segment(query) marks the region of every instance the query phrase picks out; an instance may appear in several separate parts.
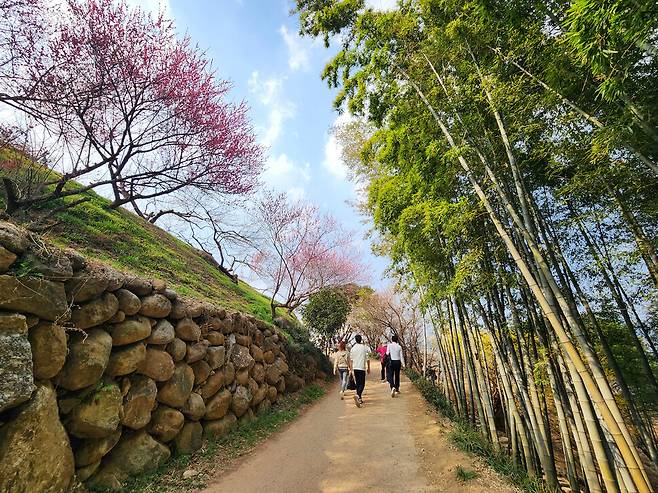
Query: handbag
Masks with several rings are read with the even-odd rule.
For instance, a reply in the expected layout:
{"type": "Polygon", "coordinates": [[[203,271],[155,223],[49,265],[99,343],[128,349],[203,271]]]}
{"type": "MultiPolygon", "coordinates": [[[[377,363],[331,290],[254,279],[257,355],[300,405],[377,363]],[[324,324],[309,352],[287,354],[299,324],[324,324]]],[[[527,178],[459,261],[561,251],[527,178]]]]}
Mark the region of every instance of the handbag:
{"type": "Polygon", "coordinates": [[[349,377],[347,388],[349,390],[356,390],[356,384],[352,374],[350,374],[349,377]]]}

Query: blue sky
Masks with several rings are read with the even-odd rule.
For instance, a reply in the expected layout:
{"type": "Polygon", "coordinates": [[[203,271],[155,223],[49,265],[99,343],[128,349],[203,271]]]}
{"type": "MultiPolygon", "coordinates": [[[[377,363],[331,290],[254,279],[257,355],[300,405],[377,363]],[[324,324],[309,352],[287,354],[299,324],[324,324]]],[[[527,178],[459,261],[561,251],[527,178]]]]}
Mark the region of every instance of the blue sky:
{"type": "MultiPolygon", "coordinates": [[[[163,8],[175,22],[179,32],[187,32],[212,59],[218,75],[234,82],[233,98],[246,100],[250,104],[252,120],[262,142],[268,149],[268,158],[263,178],[266,187],[288,192],[293,198],[303,198],[332,213],[349,229],[355,231],[364,258],[371,270],[371,285],[378,287],[389,284],[381,278],[387,262],[370,254],[370,244],[363,239],[368,227],[349,203],[357,198],[355,187],[346,177],[346,169],[340,159],[340,148],[328,131],[338,116],[332,109],[334,94],[320,78],[321,71],[331,54],[321,42],[299,37],[297,18],[289,14],[293,3],[285,0],[217,0],[213,1],[157,0],[134,0],[130,2],[152,10],[163,8]]],[[[368,0],[368,4],[376,8],[390,8],[395,0],[368,0]]]]}

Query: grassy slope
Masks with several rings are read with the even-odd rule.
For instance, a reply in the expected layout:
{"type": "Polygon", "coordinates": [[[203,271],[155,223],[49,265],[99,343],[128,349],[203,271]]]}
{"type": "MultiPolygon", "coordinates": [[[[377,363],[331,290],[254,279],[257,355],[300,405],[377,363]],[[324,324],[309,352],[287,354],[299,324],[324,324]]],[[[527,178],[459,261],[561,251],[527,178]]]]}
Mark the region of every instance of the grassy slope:
{"type": "Polygon", "coordinates": [[[108,200],[94,193],[88,193],[91,200],[57,214],[58,224],[45,235],[54,243],[60,246],[75,248],[86,256],[109,264],[120,270],[129,271],[142,277],[163,279],[181,295],[206,299],[223,307],[244,311],[271,322],[268,299],[244,282],[234,283],[207,261],[192,247],[156,226],[151,224],[125,209],[114,210],[108,209],[108,200]]]}
{"type": "MultiPolygon", "coordinates": [[[[157,278],[167,281],[168,285],[184,296],[206,299],[222,307],[246,312],[268,322],[272,322],[268,299],[245,282],[234,283],[189,245],[156,226],[151,224],[126,209],[113,210],[108,208],[109,201],[93,192],[84,193],[89,201],[55,214],[57,224],[44,235],[57,246],[74,248],[90,258],[145,278],[157,278]]],[[[41,211],[33,209],[27,218],[78,199],[79,195],[49,202],[43,205],[41,211]]],[[[4,175],[2,165],[13,160],[25,160],[20,155],[5,148],[0,150],[0,177],[4,175]]],[[[0,191],[0,211],[4,208],[4,198],[0,191]]],[[[72,182],[67,188],[78,186],[72,182]]]]}

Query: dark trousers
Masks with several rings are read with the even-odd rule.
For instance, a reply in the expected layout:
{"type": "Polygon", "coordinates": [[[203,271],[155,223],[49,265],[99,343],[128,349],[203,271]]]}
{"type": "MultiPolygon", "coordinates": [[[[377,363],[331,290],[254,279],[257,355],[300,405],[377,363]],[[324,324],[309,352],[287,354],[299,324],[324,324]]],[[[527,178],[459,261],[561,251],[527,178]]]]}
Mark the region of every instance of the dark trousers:
{"type": "Polygon", "coordinates": [[[388,380],[391,389],[396,388],[394,389],[399,390],[400,382],[401,360],[391,360],[388,370],[388,380]]]}
{"type": "Polygon", "coordinates": [[[354,376],[356,387],[356,393],[360,400],[365,386],[366,372],[365,370],[354,369],[353,374],[354,372],[354,376]]]}
{"type": "Polygon", "coordinates": [[[381,361],[381,380],[385,380],[386,369],[386,365],[385,365],[384,361],[381,361]]]}

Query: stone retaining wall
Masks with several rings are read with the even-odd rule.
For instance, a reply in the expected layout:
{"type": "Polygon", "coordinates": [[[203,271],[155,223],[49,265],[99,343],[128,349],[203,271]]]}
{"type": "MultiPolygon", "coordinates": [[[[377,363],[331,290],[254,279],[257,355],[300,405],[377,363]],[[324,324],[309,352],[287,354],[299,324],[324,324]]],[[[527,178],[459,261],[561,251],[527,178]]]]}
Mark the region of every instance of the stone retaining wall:
{"type": "Polygon", "coordinates": [[[161,280],[139,279],[90,262],[76,252],[56,250],[12,223],[0,222],[0,492],[63,492],[72,484],[74,476],[90,485],[117,490],[128,476],[150,471],[168,459],[172,452],[191,453],[201,446],[203,436],[219,437],[268,409],[285,391],[295,391],[317,375],[317,362],[307,356],[291,354],[276,328],[244,313],[230,312],[206,302],[182,299],[161,280]],[[302,377],[289,370],[288,358],[303,358],[290,366],[303,369],[302,377]]]}

